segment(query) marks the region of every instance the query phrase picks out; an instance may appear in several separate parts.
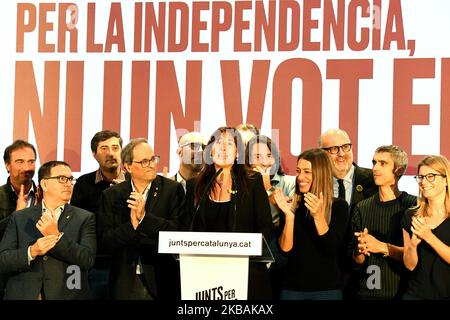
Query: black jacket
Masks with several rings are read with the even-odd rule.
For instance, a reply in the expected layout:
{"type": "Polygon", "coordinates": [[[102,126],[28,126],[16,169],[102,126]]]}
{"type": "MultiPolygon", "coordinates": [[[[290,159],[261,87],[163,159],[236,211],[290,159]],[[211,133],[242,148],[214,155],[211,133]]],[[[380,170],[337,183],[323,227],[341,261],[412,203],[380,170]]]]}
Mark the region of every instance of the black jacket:
{"type": "MultiPolygon", "coordinates": [[[[262,178],[260,174],[256,174],[249,178],[248,193],[245,194],[239,185],[233,185],[233,189],[237,190],[236,194],[232,195],[230,210],[228,217],[228,232],[239,232],[262,233],[269,244],[273,233],[273,228],[271,212],[267,194],[263,186],[262,178]]],[[[197,181],[195,178],[187,181],[187,186],[186,199],[183,218],[182,228],[187,231],[191,231],[191,224],[193,231],[210,231],[211,227],[204,223],[204,218],[208,213],[204,199],[201,206],[196,210],[194,206],[194,189],[197,181]]],[[[270,281],[265,263],[250,263],[248,289],[248,300],[271,299],[270,281]]]]}
{"type": "Polygon", "coordinates": [[[58,229],[64,234],[55,246],[44,256],[37,256],[28,266],[28,247],[37,241],[42,235],[35,225],[42,214],[42,205],[18,211],[12,214],[3,239],[0,244],[0,270],[10,273],[5,292],[5,299],[17,299],[36,300],[42,288],[46,299],[86,299],[90,298],[87,280],[87,270],[92,267],[94,263],[96,247],[95,224],[95,216],[91,213],[79,208],[67,204],[58,221],[58,229]],[[76,284],[76,280],[67,279],[76,272],[71,266],[79,267],[79,288],[69,288],[68,283],[76,284]]]}
{"type": "Polygon", "coordinates": [[[132,190],[130,179],[103,191],[98,214],[98,231],[101,251],[112,255],[110,275],[110,291],[114,299],[128,299],[133,288],[136,275],[136,266],[140,258],[144,270],[144,274],[153,296],[160,299],[171,299],[179,297],[179,267],[172,255],[158,254],[158,243],[159,231],[177,231],[179,227],[179,216],[184,198],[184,189],[179,183],[167,178],[157,176],[151,185],[145,207],[145,216],[136,230],[132,227],[127,201],[132,190]]]}

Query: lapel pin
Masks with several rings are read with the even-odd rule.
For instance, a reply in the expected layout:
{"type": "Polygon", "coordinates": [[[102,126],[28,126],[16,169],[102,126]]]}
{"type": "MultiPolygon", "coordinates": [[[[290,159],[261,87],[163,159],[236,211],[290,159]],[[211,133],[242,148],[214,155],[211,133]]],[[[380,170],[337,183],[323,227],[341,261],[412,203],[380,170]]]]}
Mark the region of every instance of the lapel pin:
{"type": "Polygon", "coordinates": [[[359,192],[362,192],[363,190],[363,189],[362,185],[357,184],[359,185],[356,186],[356,190],[359,192]]]}

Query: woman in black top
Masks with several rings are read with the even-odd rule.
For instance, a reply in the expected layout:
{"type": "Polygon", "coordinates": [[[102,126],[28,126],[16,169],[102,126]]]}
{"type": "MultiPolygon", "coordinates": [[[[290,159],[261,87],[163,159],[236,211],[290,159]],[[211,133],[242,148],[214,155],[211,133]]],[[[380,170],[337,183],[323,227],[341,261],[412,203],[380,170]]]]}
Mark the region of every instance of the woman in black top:
{"type": "MultiPolygon", "coordinates": [[[[241,232],[262,233],[269,243],[272,232],[272,223],[269,203],[263,184],[261,175],[257,174],[249,177],[244,166],[244,157],[243,147],[240,135],[233,127],[221,127],[212,135],[204,153],[205,165],[198,177],[187,182],[185,210],[183,225],[185,230],[215,232],[241,232]]],[[[250,262],[248,290],[248,299],[271,299],[271,294],[269,276],[265,263],[254,263],[250,262]]]]}
{"type": "Polygon", "coordinates": [[[297,160],[296,196],[291,205],[280,190],[275,190],[275,198],[279,207],[283,211],[284,215],[281,220],[281,235],[278,240],[281,251],[288,255],[288,265],[281,295],[281,299],[292,300],[342,300],[342,277],[339,263],[338,254],[342,248],[346,227],[346,219],[348,208],[346,200],[333,198],[332,179],[332,170],[330,160],[322,149],[312,149],[302,152],[297,160]]]}
{"type": "Polygon", "coordinates": [[[404,216],[402,223],[404,243],[404,253],[403,260],[406,267],[411,271],[408,283],[408,288],[403,299],[450,299],[450,193],[449,189],[450,181],[450,162],[443,156],[427,156],[418,165],[418,174],[416,178],[419,184],[418,206],[408,214],[404,216]]]}

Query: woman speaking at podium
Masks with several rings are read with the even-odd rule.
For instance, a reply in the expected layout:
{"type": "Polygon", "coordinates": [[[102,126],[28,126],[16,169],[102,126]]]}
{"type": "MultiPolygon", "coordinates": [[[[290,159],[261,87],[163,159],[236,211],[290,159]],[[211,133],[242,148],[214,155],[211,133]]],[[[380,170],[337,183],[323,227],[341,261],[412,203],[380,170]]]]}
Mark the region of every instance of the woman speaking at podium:
{"type": "MultiPolygon", "coordinates": [[[[188,181],[187,186],[185,208],[182,226],[184,230],[208,232],[237,232],[262,233],[269,242],[273,229],[269,202],[263,184],[261,175],[248,175],[244,165],[244,147],[239,133],[233,127],[220,127],[212,135],[204,152],[205,165],[197,177],[188,181]]],[[[248,300],[265,299],[271,299],[271,292],[269,274],[265,263],[250,263],[249,269],[248,300]]]]}

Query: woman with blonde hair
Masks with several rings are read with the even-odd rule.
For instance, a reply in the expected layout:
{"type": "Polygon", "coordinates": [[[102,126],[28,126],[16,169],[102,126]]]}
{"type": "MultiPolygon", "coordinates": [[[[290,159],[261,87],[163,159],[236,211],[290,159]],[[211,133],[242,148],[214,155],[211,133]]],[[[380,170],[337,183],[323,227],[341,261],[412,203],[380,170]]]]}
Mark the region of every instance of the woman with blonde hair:
{"type": "Polygon", "coordinates": [[[449,188],[450,180],[450,162],[443,156],[427,156],[418,165],[418,175],[415,177],[419,184],[419,190],[418,205],[406,214],[402,222],[404,245],[404,253],[403,260],[407,269],[411,271],[408,282],[408,288],[403,299],[450,299],[450,192],[449,188]]]}
{"type": "Polygon", "coordinates": [[[290,300],[342,300],[342,276],[339,264],[339,253],[344,243],[348,206],[346,200],[333,198],[332,171],[330,160],[324,151],[320,149],[310,149],[301,153],[297,160],[296,194],[291,205],[280,188],[275,191],[275,199],[278,206],[285,214],[280,217],[281,223],[280,227],[281,233],[278,242],[281,252],[287,255],[288,261],[281,295],[281,299],[290,300]]]}

